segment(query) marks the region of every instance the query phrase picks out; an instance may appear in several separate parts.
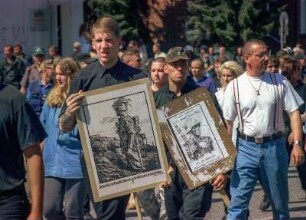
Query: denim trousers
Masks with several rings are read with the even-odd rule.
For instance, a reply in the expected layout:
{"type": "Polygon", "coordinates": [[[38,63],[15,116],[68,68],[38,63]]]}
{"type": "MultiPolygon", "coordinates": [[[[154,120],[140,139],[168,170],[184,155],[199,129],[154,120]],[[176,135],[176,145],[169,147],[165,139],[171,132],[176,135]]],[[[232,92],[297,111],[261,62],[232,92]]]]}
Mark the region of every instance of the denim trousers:
{"type": "Polygon", "coordinates": [[[250,142],[237,138],[237,155],[233,171],[232,170],[230,193],[231,191],[231,199],[228,216],[228,220],[243,220],[247,219],[247,212],[249,203],[254,189],[258,179],[261,178],[263,186],[271,202],[273,213],[273,219],[289,219],[289,209],[288,204],[289,200],[288,191],[288,154],[285,145],[285,138],[281,138],[277,140],[268,142],[261,144],[250,142]]]}
{"type": "Polygon", "coordinates": [[[83,219],[83,202],[85,198],[86,192],[87,192],[85,186],[83,179],[68,179],[53,177],[45,177],[44,202],[44,218],[48,220],[58,220],[65,219],[69,220],[76,219],[83,219]]]}
{"type": "Polygon", "coordinates": [[[22,186],[20,186],[14,189],[4,192],[0,193],[0,219],[11,220],[26,220],[30,210],[30,206],[25,189],[24,185],[22,183],[22,186]]]}
{"type": "Polygon", "coordinates": [[[171,174],[172,182],[170,186],[165,188],[165,203],[168,220],[203,220],[206,214],[209,210],[211,206],[212,198],[213,188],[211,184],[207,183],[192,190],[189,189],[185,183],[177,168],[175,166],[173,173],[171,174]]]}

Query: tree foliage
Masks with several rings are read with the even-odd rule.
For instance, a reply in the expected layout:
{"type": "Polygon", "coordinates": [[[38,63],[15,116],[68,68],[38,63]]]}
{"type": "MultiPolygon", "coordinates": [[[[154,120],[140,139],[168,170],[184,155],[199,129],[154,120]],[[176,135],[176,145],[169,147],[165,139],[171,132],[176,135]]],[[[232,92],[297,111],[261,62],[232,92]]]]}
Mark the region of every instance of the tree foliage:
{"type": "Polygon", "coordinates": [[[282,7],[268,7],[271,2],[264,0],[182,0],[178,1],[146,0],[141,1],[135,0],[87,0],[88,4],[96,16],[107,15],[113,16],[120,24],[122,37],[131,38],[138,35],[146,41],[150,40],[153,41],[153,35],[156,39],[156,33],[162,33],[162,40],[168,42],[175,42],[174,36],[183,36],[180,42],[186,40],[189,44],[198,45],[204,43],[221,43],[227,46],[239,43],[251,38],[264,38],[271,30],[276,29],[276,20],[282,7]],[[166,10],[162,9],[162,13],[158,13],[158,9],[150,10],[151,5],[162,5],[167,3],[166,10]],[[161,16],[157,19],[162,19],[163,25],[154,26],[149,20],[157,16],[161,16]],[[179,14],[171,14],[167,16],[169,6],[179,7],[179,14]],[[186,13],[182,13],[182,7],[187,2],[187,7],[183,9],[186,13]],[[156,30],[152,30],[152,27],[156,27],[156,30]],[[156,13],[153,17],[151,13],[156,13]],[[148,24],[152,25],[148,28],[148,24]],[[181,24],[183,28],[179,27],[181,24]]]}
{"type": "Polygon", "coordinates": [[[133,0],[90,0],[86,2],[91,9],[94,17],[106,16],[110,16],[114,18],[119,24],[121,32],[121,35],[126,38],[131,38],[135,37],[138,33],[138,25],[137,21],[139,20],[139,17],[136,12],[135,9],[137,9],[137,1],[133,0]]]}
{"type": "Polygon", "coordinates": [[[208,1],[198,0],[188,0],[188,15],[186,40],[193,44],[197,44],[204,40],[215,42],[220,42],[226,45],[230,45],[236,43],[252,38],[264,38],[272,30],[277,27],[275,22],[279,12],[283,8],[277,7],[272,7],[268,8],[269,2],[265,0],[212,0],[208,1]]]}

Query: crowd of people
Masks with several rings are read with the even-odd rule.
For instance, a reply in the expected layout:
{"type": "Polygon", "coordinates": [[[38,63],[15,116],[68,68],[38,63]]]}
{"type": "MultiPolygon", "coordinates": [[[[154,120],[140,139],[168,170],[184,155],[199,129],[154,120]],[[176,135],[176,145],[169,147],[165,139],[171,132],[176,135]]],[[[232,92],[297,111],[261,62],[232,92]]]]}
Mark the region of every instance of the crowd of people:
{"type": "Polygon", "coordinates": [[[88,175],[84,169],[85,165],[76,119],[85,92],[143,78],[149,77],[152,83],[151,87],[157,109],[170,101],[201,87],[207,88],[237,149],[237,157],[232,171],[215,177],[212,181],[204,184],[192,190],[188,188],[171,155],[167,153],[169,182],[165,182],[155,189],[139,192],[141,206],[152,219],[187,219],[203,219],[211,207],[213,190],[225,189],[226,193],[230,199],[230,206],[225,208],[224,220],[247,219],[250,214],[248,206],[257,181],[261,182],[265,194],[259,208],[264,211],[271,206],[274,219],[289,219],[288,166],[290,162],[297,167],[302,187],[306,194],[306,166],[304,162],[305,154],[306,114],[305,110],[306,88],[304,81],[306,74],[306,57],[303,45],[298,44],[294,49],[287,47],[272,55],[265,43],[258,39],[252,39],[239,46],[234,54],[227,53],[225,46],[219,46],[217,53],[214,46],[195,48],[189,45],[170,48],[167,53],[162,51],[160,43],[156,42],[152,48],[153,54],[150,58],[142,41],[132,40],[122,47],[118,22],[109,17],[101,17],[92,26],[90,44],[86,44],[87,49],[91,44],[92,50],[84,52],[81,42],[73,42],[71,57],[61,57],[57,46],[51,45],[48,49],[48,56],[43,48],[35,47],[31,56],[24,53],[20,44],[14,46],[7,44],[3,47],[5,57],[0,61],[0,157],[0,216],[4,219],[55,219],[90,219],[89,206],[90,200],[97,219],[110,220],[124,220],[128,204],[132,202],[129,194],[94,203],[88,184],[88,175]]]}

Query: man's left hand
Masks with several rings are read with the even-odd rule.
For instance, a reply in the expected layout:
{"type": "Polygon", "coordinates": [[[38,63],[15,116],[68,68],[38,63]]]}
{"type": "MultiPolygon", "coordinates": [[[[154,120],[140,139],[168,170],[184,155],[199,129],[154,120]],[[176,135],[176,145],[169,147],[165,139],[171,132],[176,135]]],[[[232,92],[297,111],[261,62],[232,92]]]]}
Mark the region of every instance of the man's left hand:
{"type": "Polygon", "coordinates": [[[224,188],[227,182],[227,175],[223,174],[221,174],[219,175],[212,180],[212,186],[213,186],[215,190],[220,190],[224,188]]]}
{"type": "Polygon", "coordinates": [[[299,146],[295,144],[294,143],[293,148],[291,154],[291,163],[296,166],[299,166],[304,163],[305,159],[305,157],[303,149],[299,146]]]}

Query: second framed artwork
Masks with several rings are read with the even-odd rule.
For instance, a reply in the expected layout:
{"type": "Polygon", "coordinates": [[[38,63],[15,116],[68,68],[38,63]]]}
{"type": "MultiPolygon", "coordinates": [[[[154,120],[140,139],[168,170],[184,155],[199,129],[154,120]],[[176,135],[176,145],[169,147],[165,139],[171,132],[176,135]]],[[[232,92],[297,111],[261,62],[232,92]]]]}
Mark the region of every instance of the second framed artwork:
{"type": "Polygon", "coordinates": [[[216,108],[212,99],[208,91],[202,87],[195,90],[169,102],[161,109],[158,112],[162,134],[173,160],[178,168],[189,189],[193,189],[212,179],[218,175],[223,174],[232,169],[236,154],[236,150],[231,138],[227,133],[224,123],[216,108]]]}
{"type": "Polygon", "coordinates": [[[79,128],[89,180],[93,195],[94,201],[99,201],[112,198],[153,187],[162,182],[166,181],[167,177],[166,173],[167,165],[162,138],[159,127],[153,98],[148,79],[142,79],[100,89],[91,91],[85,93],[85,99],[82,104],[77,120],[79,128]]]}

